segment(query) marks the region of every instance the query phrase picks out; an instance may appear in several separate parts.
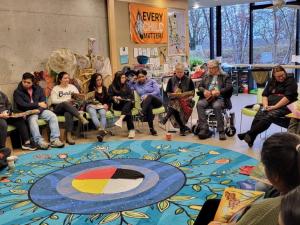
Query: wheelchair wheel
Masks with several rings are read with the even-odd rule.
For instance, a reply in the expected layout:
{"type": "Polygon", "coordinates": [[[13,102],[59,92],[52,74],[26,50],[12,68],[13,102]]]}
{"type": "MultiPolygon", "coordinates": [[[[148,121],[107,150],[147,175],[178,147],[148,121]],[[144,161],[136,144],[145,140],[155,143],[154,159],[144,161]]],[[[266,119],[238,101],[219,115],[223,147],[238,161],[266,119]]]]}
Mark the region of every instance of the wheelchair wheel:
{"type": "Polygon", "coordinates": [[[229,137],[231,137],[235,135],[236,133],[236,128],[234,127],[227,127],[225,130],[225,134],[229,137]]]}

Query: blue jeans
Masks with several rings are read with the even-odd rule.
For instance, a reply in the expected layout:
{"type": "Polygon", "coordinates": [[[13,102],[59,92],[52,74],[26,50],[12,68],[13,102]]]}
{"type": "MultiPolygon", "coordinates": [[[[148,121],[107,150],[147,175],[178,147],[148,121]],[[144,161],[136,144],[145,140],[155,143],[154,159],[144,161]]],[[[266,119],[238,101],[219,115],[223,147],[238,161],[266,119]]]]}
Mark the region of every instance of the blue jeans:
{"type": "Polygon", "coordinates": [[[104,109],[96,109],[89,105],[88,105],[86,109],[87,111],[90,115],[93,123],[97,129],[100,128],[101,128],[105,129],[106,125],[106,110],[104,109]],[[101,124],[98,118],[97,112],[100,116],[101,122],[101,124]]]}
{"type": "Polygon", "coordinates": [[[43,119],[47,121],[49,125],[50,129],[50,141],[53,141],[59,138],[60,136],[60,132],[57,117],[52,111],[48,110],[44,110],[43,112],[37,115],[31,115],[28,119],[30,131],[32,135],[33,139],[35,143],[39,144],[44,140],[40,133],[38,122],[38,118],[43,119]]]}

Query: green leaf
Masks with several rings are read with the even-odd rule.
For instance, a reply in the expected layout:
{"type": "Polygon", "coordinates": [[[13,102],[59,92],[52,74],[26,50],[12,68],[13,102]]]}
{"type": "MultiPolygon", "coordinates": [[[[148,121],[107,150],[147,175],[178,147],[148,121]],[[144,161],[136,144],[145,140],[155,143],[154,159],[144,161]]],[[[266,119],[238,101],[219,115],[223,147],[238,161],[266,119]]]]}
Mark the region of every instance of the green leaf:
{"type": "Polygon", "coordinates": [[[34,182],[34,180],[32,179],[28,181],[29,184],[33,184],[34,182]]]}
{"type": "Polygon", "coordinates": [[[20,194],[21,195],[26,194],[29,192],[26,190],[10,190],[11,193],[16,194],[20,194]]]}
{"type": "Polygon", "coordinates": [[[220,184],[225,185],[226,185],[232,182],[232,180],[223,180],[225,181],[221,181],[220,184]]]}
{"type": "Polygon", "coordinates": [[[224,188],[212,188],[212,191],[215,192],[223,192],[224,190],[224,188]]]}
{"type": "Polygon", "coordinates": [[[90,222],[94,222],[93,221],[98,219],[103,215],[101,214],[93,214],[95,215],[91,215],[89,218],[90,222]]]}
{"type": "Polygon", "coordinates": [[[117,213],[112,213],[106,216],[100,223],[101,224],[105,224],[113,221],[119,218],[120,217],[120,213],[119,212],[117,213]]]}
{"type": "Polygon", "coordinates": [[[162,212],[166,210],[168,207],[169,209],[170,204],[169,201],[165,200],[160,202],[157,204],[157,205],[160,212],[162,212]]]}
{"type": "Polygon", "coordinates": [[[191,219],[190,218],[187,222],[188,225],[193,225],[195,221],[191,219]]]}
{"type": "Polygon", "coordinates": [[[200,211],[202,207],[201,205],[190,205],[189,208],[195,210],[200,211]]]}
{"type": "Polygon", "coordinates": [[[132,211],[123,211],[122,214],[123,216],[131,218],[142,219],[146,219],[150,217],[144,213],[140,212],[132,211]]]}
{"type": "Polygon", "coordinates": [[[182,208],[178,208],[175,212],[176,215],[183,213],[184,211],[182,208]]]}
{"type": "Polygon", "coordinates": [[[215,199],[216,199],[218,195],[216,194],[211,194],[207,196],[206,199],[206,200],[215,199]]]}
{"type": "Polygon", "coordinates": [[[210,178],[206,178],[200,181],[201,184],[209,183],[211,180],[210,178]]]}
{"type": "Polygon", "coordinates": [[[176,167],[180,167],[181,165],[181,163],[177,161],[175,161],[171,163],[170,164],[176,167]]]}
{"type": "Polygon", "coordinates": [[[195,198],[196,197],[188,196],[171,196],[173,197],[169,198],[169,201],[185,201],[190,200],[195,198]]]}
{"type": "Polygon", "coordinates": [[[200,192],[202,188],[201,187],[200,185],[196,184],[192,186],[193,190],[196,190],[194,191],[200,192]]]}
{"type": "Polygon", "coordinates": [[[118,150],[114,150],[110,152],[111,154],[118,155],[126,154],[130,152],[130,150],[128,149],[116,149],[118,150]]]}
{"type": "Polygon", "coordinates": [[[31,203],[31,201],[29,200],[25,200],[27,201],[23,201],[18,203],[14,205],[13,205],[11,209],[15,209],[20,208],[27,205],[31,203]]]}
{"type": "Polygon", "coordinates": [[[148,160],[156,160],[156,157],[152,155],[145,155],[144,154],[143,159],[148,160]]]}
{"type": "Polygon", "coordinates": [[[50,219],[54,220],[58,220],[59,218],[60,217],[56,215],[52,215],[51,214],[50,219]]]}

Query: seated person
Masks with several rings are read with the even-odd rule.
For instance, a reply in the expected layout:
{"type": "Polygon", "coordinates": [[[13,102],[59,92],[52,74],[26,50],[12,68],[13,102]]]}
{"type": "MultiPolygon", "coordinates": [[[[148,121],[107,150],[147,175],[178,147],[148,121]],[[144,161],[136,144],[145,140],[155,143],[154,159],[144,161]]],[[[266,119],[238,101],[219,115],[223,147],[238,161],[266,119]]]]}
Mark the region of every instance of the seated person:
{"type": "Polygon", "coordinates": [[[280,212],[278,221],[279,225],[298,225],[300,221],[300,186],[298,186],[298,187],[291,191],[283,197],[281,201],[280,212]]]}
{"type": "Polygon", "coordinates": [[[84,124],[88,124],[88,121],[79,113],[78,109],[74,106],[72,98],[72,94],[75,93],[79,93],[78,89],[73,85],[69,83],[70,81],[70,77],[68,73],[64,72],[60,72],[57,77],[57,85],[52,89],[50,97],[51,103],[53,107],[53,111],[58,115],[64,115],[65,117],[65,133],[64,135],[67,143],[74,146],[75,142],[72,136],[72,132],[74,124],[74,122],[73,117],[74,117],[78,118],[81,123],[84,124]]]}
{"type": "Polygon", "coordinates": [[[29,125],[30,131],[34,141],[40,149],[48,149],[49,146],[59,148],[64,147],[64,143],[61,142],[59,138],[60,136],[60,132],[58,124],[57,116],[51,111],[47,109],[46,99],[43,90],[40,86],[33,84],[34,76],[30,73],[23,73],[22,80],[19,84],[17,88],[14,92],[14,100],[17,110],[23,112],[30,110],[38,109],[40,112],[39,114],[31,115],[27,118],[29,125]],[[49,124],[50,130],[51,131],[50,136],[50,144],[44,140],[40,133],[38,122],[39,118],[46,120],[49,124]]]}
{"type": "Polygon", "coordinates": [[[173,77],[169,79],[166,90],[169,100],[167,112],[166,116],[161,120],[161,124],[165,124],[170,117],[173,126],[178,127],[179,125],[180,131],[180,135],[184,136],[186,131],[189,131],[189,128],[185,125],[188,121],[188,120],[192,113],[193,109],[193,101],[192,99],[194,95],[194,85],[191,79],[184,75],[184,67],[182,63],[178,63],[175,68],[175,73],[173,77]]]}
{"type": "Polygon", "coordinates": [[[198,94],[200,98],[197,104],[198,122],[200,127],[199,136],[200,139],[205,139],[210,137],[211,133],[209,129],[205,112],[207,108],[213,108],[216,117],[217,123],[217,130],[219,133],[219,140],[226,140],[226,137],[224,129],[224,119],[222,113],[222,109],[227,108],[231,108],[231,104],[230,99],[233,90],[232,83],[230,78],[222,69],[219,62],[216,60],[212,60],[207,63],[208,67],[208,71],[206,75],[201,80],[198,88],[199,90],[198,94]]]}
{"type": "Polygon", "coordinates": [[[157,133],[155,129],[153,124],[154,116],[152,110],[154,108],[158,108],[162,106],[162,104],[160,90],[158,83],[153,79],[149,79],[145,76],[147,76],[147,72],[142,69],[137,72],[138,76],[137,78],[137,82],[133,87],[134,89],[141,98],[141,107],[142,109],[140,113],[143,118],[147,121],[149,126],[150,132],[153,135],[157,135],[157,133]]]}
{"type": "MultiPolygon", "coordinates": [[[[300,162],[300,140],[298,136],[288,133],[278,133],[272,135],[264,142],[261,153],[261,160],[265,168],[265,172],[268,179],[277,190],[283,195],[284,195],[295,188],[300,184],[300,172],[299,168],[300,162]]],[[[265,199],[252,204],[236,223],[230,223],[230,225],[277,225],[281,200],[281,196],[265,199]]],[[[216,225],[227,224],[215,221],[210,223],[213,219],[218,206],[219,201],[215,199],[211,202],[209,201],[205,202],[194,224],[195,225],[216,225]]]]}
{"type": "Polygon", "coordinates": [[[7,97],[4,93],[0,91],[0,149],[5,148],[5,146],[7,135],[7,129],[8,125],[10,125],[15,126],[21,138],[22,144],[21,146],[23,150],[33,150],[31,151],[38,149],[32,144],[31,144],[28,130],[25,119],[22,117],[14,118],[10,116],[11,110],[11,105],[7,97]]]}
{"type": "Polygon", "coordinates": [[[4,169],[8,166],[7,158],[11,155],[11,151],[10,149],[5,147],[1,147],[0,150],[0,171],[4,169]]]}
{"type": "Polygon", "coordinates": [[[115,126],[122,127],[122,123],[124,119],[127,123],[127,127],[129,132],[128,137],[131,139],[135,137],[135,133],[132,114],[131,111],[133,107],[134,100],[134,96],[133,92],[130,88],[127,83],[127,79],[125,75],[125,74],[120,71],[119,71],[115,73],[114,79],[112,83],[109,88],[109,92],[108,90],[109,95],[112,100],[112,105],[114,110],[121,111],[121,115],[119,119],[115,122],[115,126]]]}
{"type": "MultiPolygon", "coordinates": [[[[268,82],[262,94],[262,106],[255,116],[251,126],[250,130],[244,133],[238,134],[238,138],[247,142],[248,146],[252,147],[257,135],[263,132],[269,128],[271,124],[277,121],[282,117],[284,117],[291,112],[287,107],[287,105],[297,100],[297,84],[296,80],[292,77],[288,77],[285,69],[281,66],[274,66],[272,73],[272,78],[268,82]]],[[[289,120],[284,120],[285,123],[280,125],[287,128],[289,124],[289,120]]]]}
{"type": "Polygon", "coordinates": [[[101,132],[105,130],[107,121],[106,120],[106,113],[109,109],[110,102],[110,98],[108,94],[107,88],[103,85],[103,82],[102,75],[98,73],[96,73],[91,76],[91,79],[88,88],[89,88],[89,92],[95,91],[95,100],[98,102],[94,104],[88,104],[86,108],[87,112],[90,114],[92,121],[96,128],[98,130],[101,132]],[[99,119],[97,113],[100,117],[100,122],[99,119]]]}

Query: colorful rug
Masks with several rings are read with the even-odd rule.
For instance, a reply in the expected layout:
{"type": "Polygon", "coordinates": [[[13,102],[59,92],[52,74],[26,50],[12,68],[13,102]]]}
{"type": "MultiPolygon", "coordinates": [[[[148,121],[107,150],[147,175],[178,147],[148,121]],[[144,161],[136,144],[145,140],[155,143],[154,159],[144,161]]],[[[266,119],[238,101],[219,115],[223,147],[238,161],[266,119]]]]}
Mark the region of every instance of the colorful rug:
{"type": "Polygon", "coordinates": [[[217,147],[186,142],[148,141],[134,141],[130,140],[76,145],[67,147],[63,149],[54,149],[47,151],[39,151],[20,156],[13,173],[1,172],[0,176],[9,175],[8,179],[2,179],[0,186],[0,210],[1,224],[11,225],[24,224],[40,225],[55,224],[59,225],[90,224],[125,225],[192,225],[203,203],[207,199],[220,198],[225,187],[230,186],[250,187],[253,183],[247,176],[240,174],[240,167],[247,165],[255,165],[258,161],[245,155],[217,147]]]}

